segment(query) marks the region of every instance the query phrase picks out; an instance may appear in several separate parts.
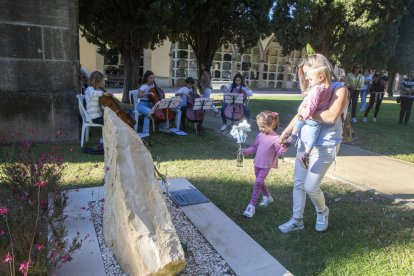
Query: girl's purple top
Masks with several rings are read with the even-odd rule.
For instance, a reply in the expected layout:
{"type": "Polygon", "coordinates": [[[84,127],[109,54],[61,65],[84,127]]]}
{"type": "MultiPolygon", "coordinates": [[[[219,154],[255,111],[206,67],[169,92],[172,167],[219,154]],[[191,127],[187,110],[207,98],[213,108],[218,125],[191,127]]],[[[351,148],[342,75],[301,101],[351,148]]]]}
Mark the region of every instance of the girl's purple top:
{"type": "Polygon", "coordinates": [[[255,143],[250,147],[244,150],[244,154],[248,155],[256,153],[254,161],[254,166],[260,168],[278,168],[278,156],[283,154],[288,150],[279,144],[279,135],[274,132],[267,135],[263,133],[259,133],[256,138],[255,143]]]}

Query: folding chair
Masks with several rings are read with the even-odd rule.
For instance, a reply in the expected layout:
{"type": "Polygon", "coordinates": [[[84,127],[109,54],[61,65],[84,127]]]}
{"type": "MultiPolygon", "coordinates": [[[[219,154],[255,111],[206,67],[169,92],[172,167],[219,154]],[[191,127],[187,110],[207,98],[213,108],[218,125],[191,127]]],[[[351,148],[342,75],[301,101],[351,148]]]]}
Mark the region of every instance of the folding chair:
{"type": "Polygon", "coordinates": [[[78,100],[78,104],[80,113],[82,118],[82,123],[81,142],[81,147],[83,148],[84,141],[88,142],[89,138],[89,127],[101,127],[102,129],[103,125],[101,124],[97,124],[92,122],[92,120],[89,116],[89,115],[85,109],[83,102],[85,98],[85,96],[81,94],[76,95],[76,96],[78,100]]]}

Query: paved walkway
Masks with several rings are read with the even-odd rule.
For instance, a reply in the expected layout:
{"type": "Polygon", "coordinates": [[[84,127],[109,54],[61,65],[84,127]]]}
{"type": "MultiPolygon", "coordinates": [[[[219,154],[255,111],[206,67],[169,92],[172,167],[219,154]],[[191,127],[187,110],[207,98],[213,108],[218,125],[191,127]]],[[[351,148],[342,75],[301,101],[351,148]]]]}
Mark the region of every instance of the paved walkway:
{"type": "MultiPolygon", "coordinates": [[[[414,206],[414,164],[394,159],[355,147],[343,144],[337,157],[336,165],[332,165],[327,175],[335,179],[338,179],[364,190],[372,190],[391,198],[395,199],[396,202],[406,202],[410,205],[414,206]]],[[[203,126],[217,130],[222,126],[221,118],[216,118],[212,116],[212,112],[208,112],[203,126]]],[[[252,133],[248,135],[247,143],[253,143],[258,129],[255,122],[251,122],[252,128],[252,133]]],[[[288,157],[295,157],[295,151],[291,148],[286,155],[288,157]]],[[[222,135],[226,135],[233,140],[227,131],[222,135]]],[[[279,133],[284,129],[279,129],[279,133]]]]}

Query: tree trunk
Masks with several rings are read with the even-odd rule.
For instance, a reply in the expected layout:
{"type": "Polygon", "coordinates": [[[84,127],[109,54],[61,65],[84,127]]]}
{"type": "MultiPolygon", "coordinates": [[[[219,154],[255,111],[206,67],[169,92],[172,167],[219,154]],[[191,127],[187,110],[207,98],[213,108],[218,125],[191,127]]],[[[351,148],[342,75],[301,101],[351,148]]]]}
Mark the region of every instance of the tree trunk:
{"type": "Polygon", "coordinates": [[[394,86],[395,82],[396,72],[390,70],[389,73],[388,83],[387,92],[389,97],[392,97],[393,95],[394,86]]]}
{"type": "Polygon", "coordinates": [[[124,80],[123,91],[122,102],[126,103],[130,102],[129,95],[130,90],[138,89],[139,81],[139,71],[140,59],[142,54],[142,50],[138,52],[131,49],[124,50],[122,53],[124,60],[124,75],[125,73],[124,80]]]}

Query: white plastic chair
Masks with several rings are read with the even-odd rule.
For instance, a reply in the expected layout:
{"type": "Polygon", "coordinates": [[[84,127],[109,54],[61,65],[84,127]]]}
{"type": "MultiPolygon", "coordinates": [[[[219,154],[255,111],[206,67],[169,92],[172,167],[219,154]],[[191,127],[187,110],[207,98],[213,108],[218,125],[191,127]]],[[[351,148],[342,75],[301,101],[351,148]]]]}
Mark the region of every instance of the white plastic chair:
{"type": "Polygon", "coordinates": [[[84,141],[88,142],[89,138],[89,127],[101,127],[102,129],[103,125],[101,124],[97,124],[92,122],[92,120],[87,112],[84,107],[83,102],[85,98],[85,96],[81,94],[76,95],[76,96],[78,100],[78,104],[80,113],[82,118],[82,123],[81,142],[81,147],[83,148],[84,141]]]}
{"type": "MultiPolygon", "coordinates": [[[[138,105],[140,101],[140,100],[138,97],[138,90],[130,90],[129,92],[129,96],[131,108],[133,110],[134,116],[136,123],[134,126],[134,129],[136,133],[138,130],[138,122],[139,118],[141,115],[144,116],[143,114],[139,113],[137,110],[138,105]]],[[[151,118],[153,128],[153,132],[155,132],[155,123],[153,118],[151,118]]]]}

